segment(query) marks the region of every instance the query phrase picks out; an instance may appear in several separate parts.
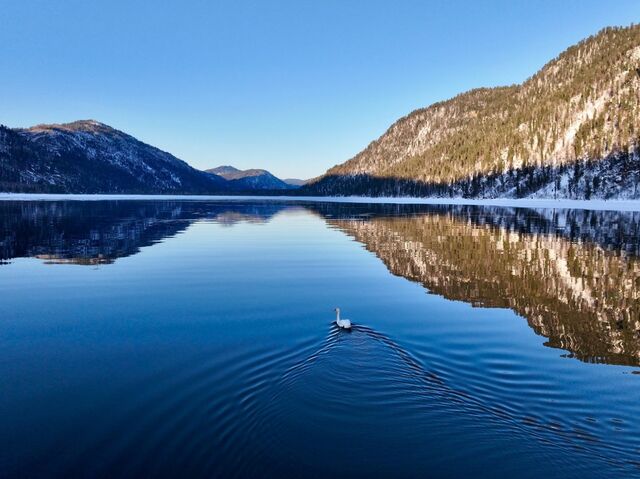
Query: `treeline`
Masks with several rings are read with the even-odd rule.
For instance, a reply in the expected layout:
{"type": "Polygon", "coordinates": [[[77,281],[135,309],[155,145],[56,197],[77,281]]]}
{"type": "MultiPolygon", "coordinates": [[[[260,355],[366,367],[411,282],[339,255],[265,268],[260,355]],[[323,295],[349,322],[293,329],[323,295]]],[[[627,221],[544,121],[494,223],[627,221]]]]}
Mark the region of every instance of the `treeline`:
{"type": "Polygon", "coordinates": [[[449,183],[428,182],[404,178],[380,177],[365,174],[345,175],[327,175],[317,182],[303,187],[298,192],[303,195],[375,196],[437,197],[491,198],[504,197],[520,198],[525,197],[563,198],[579,199],[640,198],[640,155],[637,149],[632,152],[618,152],[600,160],[581,160],[554,167],[550,165],[513,168],[502,174],[475,174],[465,179],[449,183]]]}

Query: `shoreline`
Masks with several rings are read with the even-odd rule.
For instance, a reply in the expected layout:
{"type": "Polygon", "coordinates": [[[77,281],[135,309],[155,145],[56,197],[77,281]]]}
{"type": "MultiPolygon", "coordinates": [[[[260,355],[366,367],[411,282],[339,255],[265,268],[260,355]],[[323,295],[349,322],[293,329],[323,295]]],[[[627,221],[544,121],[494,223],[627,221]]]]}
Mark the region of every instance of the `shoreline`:
{"type": "Polygon", "coordinates": [[[617,211],[640,211],[640,200],[595,200],[508,198],[482,199],[452,198],[420,198],[396,197],[326,196],[273,196],[251,195],[244,196],[224,195],[152,195],[118,194],[49,194],[27,193],[0,193],[0,201],[164,201],[230,201],[301,202],[393,204],[438,205],[459,205],[492,206],[527,208],[564,209],[608,210],[617,211]]]}

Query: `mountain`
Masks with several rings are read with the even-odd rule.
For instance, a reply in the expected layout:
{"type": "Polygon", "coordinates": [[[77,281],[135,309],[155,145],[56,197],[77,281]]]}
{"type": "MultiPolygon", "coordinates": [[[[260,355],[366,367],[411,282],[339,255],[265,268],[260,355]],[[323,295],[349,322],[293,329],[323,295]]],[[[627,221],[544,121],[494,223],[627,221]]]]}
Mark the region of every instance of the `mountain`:
{"type": "Polygon", "coordinates": [[[504,197],[640,198],[637,186],[640,175],[640,25],[625,27],[607,28],[569,48],[522,84],[493,88],[479,88],[415,111],[397,121],[380,137],[351,159],[334,167],[302,188],[305,194],[340,195],[350,194],[431,196],[504,197]]]}
{"type": "Polygon", "coordinates": [[[226,179],[229,183],[229,187],[237,191],[250,190],[282,190],[295,188],[295,186],[288,184],[284,181],[276,177],[268,171],[261,169],[240,170],[232,166],[226,165],[206,170],[206,172],[214,174],[226,179]]]}
{"type": "Polygon", "coordinates": [[[305,180],[293,178],[289,178],[281,180],[283,181],[289,185],[293,186],[298,187],[302,186],[308,182],[308,180],[305,180]]]}
{"type": "Polygon", "coordinates": [[[172,155],[140,141],[133,137],[99,122],[88,120],[64,124],[40,125],[25,129],[12,129],[0,126],[0,191],[76,193],[160,193],[199,194],[224,192],[230,189],[223,178],[197,170],[172,155]]]}
{"type": "MultiPolygon", "coordinates": [[[[240,170],[232,166],[228,165],[223,165],[218,167],[206,170],[207,172],[221,176],[227,180],[239,179],[249,175],[245,175],[245,171],[240,170]]],[[[254,170],[248,170],[251,171],[256,171],[254,170]]]]}

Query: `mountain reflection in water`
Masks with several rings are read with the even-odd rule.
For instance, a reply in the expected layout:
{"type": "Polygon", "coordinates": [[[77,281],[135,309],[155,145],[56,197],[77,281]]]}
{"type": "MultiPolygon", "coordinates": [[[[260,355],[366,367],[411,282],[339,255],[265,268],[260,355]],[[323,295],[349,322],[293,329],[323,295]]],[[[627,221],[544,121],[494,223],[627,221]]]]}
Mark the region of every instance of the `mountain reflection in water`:
{"type": "Polygon", "coordinates": [[[600,211],[261,201],[238,198],[232,201],[52,201],[0,202],[0,378],[0,477],[329,477],[378,478],[514,477],[613,478],[639,475],[640,423],[636,420],[640,390],[639,362],[638,312],[638,214],[600,211]],[[340,330],[331,323],[337,305],[355,322],[351,333],[340,330]]]}
{"type": "Polygon", "coordinates": [[[230,226],[240,222],[266,222],[283,210],[300,209],[319,216],[332,227],[352,237],[382,260],[391,273],[422,284],[429,292],[482,307],[509,308],[525,318],[534,332],[547,338],[546,346],[563,349],[582,361],[640,366],[640,217],[639,213],[580,210],[539,210],[496,207],[311,203],[174,201],[0,202],[0,265],[20,257],[35,257],[50,263],[107,264],[185,231],[194,222],[211,221],[230,226]]]}

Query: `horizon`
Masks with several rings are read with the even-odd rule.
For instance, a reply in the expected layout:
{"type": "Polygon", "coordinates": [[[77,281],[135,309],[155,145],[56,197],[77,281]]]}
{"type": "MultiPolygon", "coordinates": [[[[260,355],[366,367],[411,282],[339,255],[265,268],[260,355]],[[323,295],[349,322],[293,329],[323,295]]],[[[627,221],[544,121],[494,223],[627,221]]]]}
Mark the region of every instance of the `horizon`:
{"type": "Polygon", "coordinates": [[[12,128],[95,119],[175,156],[200,170],[229,164],[239,169],[265,169],[280,178],[310,179],[356,155],[403,115],[472,89],[521,83],[568,47],[608,26],[626,26],[637,21],[640,5],[626,0],[612,6],[591,2],[543,3],[532,5],[497,2],[491,8],[463,2],[452,5],[404,2],[392,11],[380,2],[359,9],[353,4],[334,3],[302,8],[295,4],[211,6],[191,1],[191,8],[155,9],[139,5],[123,10],[115,1],[100,11],[73,1],[61,6],[34,1],[5,7],[7,18],[17,17],[24,21],[6,22],[0,40],[13,48],[5,57],[4,115],[0,122],[12,128]],[[42,88],[41,71],[47,69],[48,88],[42,88]],[[175,25],[185,23],[191,26],[187,33],[175,25]],[[448,42],[437,41],[449,33],[448,42]]]}

